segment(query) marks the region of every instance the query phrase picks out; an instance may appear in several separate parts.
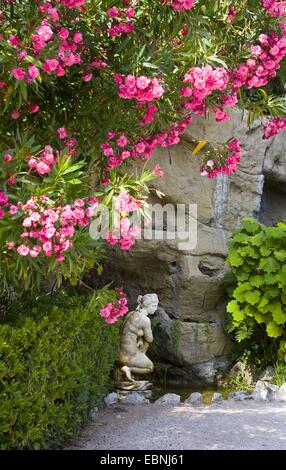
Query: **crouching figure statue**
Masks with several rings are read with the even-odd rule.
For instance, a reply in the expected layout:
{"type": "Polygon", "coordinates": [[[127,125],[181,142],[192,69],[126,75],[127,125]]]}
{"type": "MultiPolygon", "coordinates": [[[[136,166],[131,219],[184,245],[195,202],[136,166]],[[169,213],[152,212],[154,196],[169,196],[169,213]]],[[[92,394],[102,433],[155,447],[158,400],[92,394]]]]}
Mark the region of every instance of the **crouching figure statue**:
{"type": "Polygon", "coordinates": [[[153,315],[157,309],[159,303],[157,294],[145,294],[147,295],[137,297],[138,305],[135,311],[129,312],[126,317],[122,326],[119,356],[119,362],[121,366],[121,370],[129,381],[122,383],[122,388],[131,389],[138,389],[147,387],[148,381],[136,381],[131,374],[142,375],[149,374],[154,371],[154,366],[151,360],[147,357],[146,353],[149,346],[153,341],[153,337],[149,315],[153,315]]]}

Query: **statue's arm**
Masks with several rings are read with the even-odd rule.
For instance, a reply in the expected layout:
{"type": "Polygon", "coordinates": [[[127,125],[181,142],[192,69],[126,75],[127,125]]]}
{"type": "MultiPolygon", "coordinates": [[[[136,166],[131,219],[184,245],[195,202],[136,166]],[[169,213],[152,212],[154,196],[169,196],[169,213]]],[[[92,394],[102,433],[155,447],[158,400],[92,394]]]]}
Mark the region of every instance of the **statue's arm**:
{"type": "Polygon", "coordinates": [[[151,343],[153,342],[153,336],[151,327],[151,323],[149,319],[146,320],[149,320],[145,323],[143,331],[144,331],[144,338],[146,342],[151,343]]]}

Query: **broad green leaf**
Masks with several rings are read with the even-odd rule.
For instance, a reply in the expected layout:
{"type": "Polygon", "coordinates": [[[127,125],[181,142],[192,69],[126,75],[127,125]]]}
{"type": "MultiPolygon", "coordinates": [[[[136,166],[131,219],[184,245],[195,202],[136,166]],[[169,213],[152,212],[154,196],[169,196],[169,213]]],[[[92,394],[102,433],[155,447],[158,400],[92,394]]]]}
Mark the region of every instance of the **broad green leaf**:
{"type": "Polygon", "coordinates": [[[254,291],[252,292],[246,292],[245,295],[245,301],[251,304],[252,305],[254,305],[258,303],[261,297],[261,295],[259,291],[254,291]]]}
{"type": "Polygon", "coordinates": [[[275,338],[277,338],[283,334],[283,329],[274,322],[270,322],[269,324],[268,322],[267,328],[266,328],[268,336],[275,338]]]}
{"type": "Polygon", "coordinates": [[[281,303],[277,302],[275,302],[269,306],[269,311],[272,313],[273,319],[277,325],[282,325],[286,323],[286,313],[282,310],[282,306],[281,303]]]}

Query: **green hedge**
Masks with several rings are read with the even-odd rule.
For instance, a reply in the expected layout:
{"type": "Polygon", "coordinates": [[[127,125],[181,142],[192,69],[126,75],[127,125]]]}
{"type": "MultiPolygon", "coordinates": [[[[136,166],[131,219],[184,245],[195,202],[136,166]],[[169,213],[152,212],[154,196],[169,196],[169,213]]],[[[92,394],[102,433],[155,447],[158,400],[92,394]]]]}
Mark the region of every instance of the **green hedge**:
{"type": "Polygon", "coordinates": [[[28,313],[19,311],[18,320],[0,324],[0,449],[48,449],[60,445],[73,436],[88,417],[91,410],[108,389],[111,371],[116,356],[118,340],[118,327],[114,325],[107,325],[99,315],[100,304],[94,308],[88,308],[88,301],[83,297],[70,297],[61,294],[54,299],[48,298],[38,300],[37,307],[32,308],[28,313]]]}

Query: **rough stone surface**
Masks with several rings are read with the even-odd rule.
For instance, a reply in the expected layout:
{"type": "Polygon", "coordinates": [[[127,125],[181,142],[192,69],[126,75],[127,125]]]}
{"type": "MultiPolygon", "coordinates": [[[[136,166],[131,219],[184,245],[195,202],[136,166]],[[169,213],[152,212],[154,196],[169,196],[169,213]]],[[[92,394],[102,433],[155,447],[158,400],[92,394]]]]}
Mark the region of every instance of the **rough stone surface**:
{"type": "Polygon", "coordinates": [[[279,387],[277,385],[268,383],[267,386],[267,399],[271,401],[275,401],[277,398],[277,394],[279,390],[279,387]]]}
{"type": "Polygon", "coordinates": [[[277,401],[281,401],[286,402],[286,383],[284,383],[279,389],[276,393],[275,398],[277,401]]]}
{"type": "Polygon", "coordinates": [[[96,407],[91,411],[91,415],[90,413],[92,419],[95,419],[98,412],[98,407],[96,407]]]}
{"type": "Polygon", "coordinates": [[[264,381],[260,380],[261,381],[258,381],[254,390],[252,393],[252,397],[256,400],[264,401],[268,400],[269,401],[274,401],[278,400],[278,396],[279,388],[277,385],[269,383],[268,381],[264,381]]]}
{"type": "Polygon", "coordinates": [[[144,395],[137,392],[132,392],[130,393],[129,393],[121,399],[121,403],[126,404],[136,404],[149,403],[149,399],[147,399],[144,395]]]}
{"type": "MultiPolygon", "coordinates": [[[[286,217],[286,146],[285,133],[271,141],[262,139],[263,130],[257,124],[250,131],[247,127],[247,115],[243,120],[240,111],[233,110],[229,122],[217,123],[212,115],[209,119],[195,118],[179,145],[157,152],[147,165],[152,168],[158,163],[165,173],[165,177],[152,182],[150,203],[170,204],[197,204],[197,244],[193,249],[181,248],[175,233],[175,218],[171,215],[168,220],[169,232],[174,235],[174,239],[156,240],[138,240],[128,253],[113,249],[107,279],[125,288],[129,296],[131,308],[135,307],[138,293],[157,292],[161,305],[154,319],[156,326],[154,330],[155,348],[158,354],[154,359],[169,365],[174,372],[181,370],[186,381],[200,380],[205,383],[215,382],[222,371],[210,365],[223,358],[231,346],[224,329],[225,313],[225,296],[221,280],[226,270],[224,262],[227,251],[227,242],[233,229],[239,227],[243,217],[257,217],[269,222],[275,204],[280,208],[275,211],[275,218],[286,217]],[[228,177],[221,175],[216,179],[211,180],[201,177],[196,159],[192,154],[193,145],[191,139],[203,139],[213,142],[226,142],[233,136],[239,139],[243,148],[242,160],[237,173],[228,177]],[[165,195],[161,200],[156,193],[157,189],[165,195]],[[277,194],[274,198],[273,187],[277,194]]],[[[190,214],[186,214],[186,221],[193,220],[190,214]]],[[[162,220],[161,229],[166,224],[162,220]]]]}
{"type": "Polygon", "coordinates": [[[169,393],[164,395],[157,400],[156,400],[155,404],[168,405],[175,405],[180,403],[181,399],[182,398],[178,395],[173,393],[169,393]]]}
{"type": "Polygon", "coordinates": [[[185,400],[185,403],[187,403],[191,405],[202,405],[203,403],[203,399],[202,394],[198,392],[193,392],[195,393],[191,393],[189,397],[185,400]]]}
{"type": "Polygon", "coordinates": [[[104,398],[104,402],[106,406],[109,406],[118,402],[118,397],[117,393],[113,392],[109,394],[104,398]]]}
{"type": "Polygon", "coordinates": [[[143,405],[135,407],[125,407],[124,412],[113,407],[104,408],[100,411],[91,425],[84,428],[79,438],[70,444],[69,449],[86,450],[165,450],[170,451],[175,450],[286,450],[286,403],[245,401],[240,402],[226,400],[220,406],[200,407],[193,407],[183,404],[173,406],[151,405],[143,405]]]}
{"type": "Polygon", "coordinates": [[[228,398],[229,400],[240,401],[248,400],[250,397],[250,395],[245,391],[237,391],[232,393],[231,393],[228,398]]]}
{"type": "Polygon", "coordinates": [[[256,384],[255,388],[252,394],[252,397],[256,400],[267,400],[268,394],[268,389],[267,384],[263,381],[259,380],[256,384]]]}
{"type": "Polygon", "coordinates": [[[211,402],[213,404],[222,404],[223,402],[223,397],[221,393],[217,393],[217,392],[213,394],[211,402]]]}
{"type": "Polygon", "coordinates": [[[259,377],[259,380],[264,381],[271,382],[273,380],[275,373],[274,367],[268,366],[259,377]]]}

